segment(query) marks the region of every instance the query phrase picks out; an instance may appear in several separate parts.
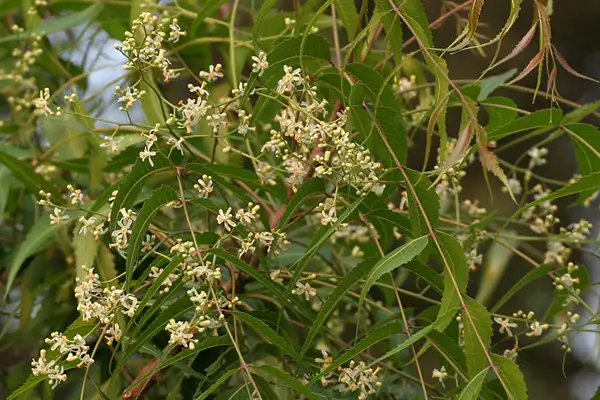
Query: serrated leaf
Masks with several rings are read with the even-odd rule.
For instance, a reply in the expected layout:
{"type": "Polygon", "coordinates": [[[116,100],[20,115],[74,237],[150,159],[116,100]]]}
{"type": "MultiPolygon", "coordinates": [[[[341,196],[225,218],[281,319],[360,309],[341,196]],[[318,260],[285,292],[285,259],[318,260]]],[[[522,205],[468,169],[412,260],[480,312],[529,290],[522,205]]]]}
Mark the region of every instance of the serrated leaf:
{"type": "Polygon", "coordinates": [[[480,85],[480,91],[476,101],[480,102],[486,100],[491,93],[499,87],[505,83],[517,73],[517,69],[513,68],[504,73],[495,76],[489,77],[483,80],[480,85]]]}
{"type": "Polygon", "coordinates": [[[373,267],[367,278],[360,295],[359,304],[359,310],[369,290],[382,276],[407,263],[422,252],[428,244],[429,236],[422,236],[408,242],[384,257],[373,267]]]}
{"type": "Polygon", "coordinates": [[[389,2],[386,0],[376,0],[376,11],[381,13],[381,20],[385,33],[385,39],[392,50],[396,65],[397,66],[401,65],[403,56],[403,36],[401,20],[398,16],[389,9],[389,2]]]}
{"type": "Polygon", "coordinates": [[[468,281],[468,267],[463,248],[457,240],[451,235],[438,231],[437,230],[436,234],[448,265],[451,270],[444,270],[444,290],[441,303],[436,322],[436,330],[443,332],[453,319],[460,305],[460,300],[459,295],[465,293],[468,281]],[[458,285],[458,289],[461,293],[457,293],[454,282],[458,285]]]}
{"type": "Polygon", "coordinates": [[[134,316],[131,321],[137,320],[139,315],[143,312],[145,307],[154,296],[158,293],[163,282],[167,278],[174,268],[178,266],[181,260],[180,257],[174,257],[163,269],[163,271],[154,281],[147,290],[142,298],[139,303],[138,307],[135,312],[134,316]]]}
{"type": "Polygon", "coordinates": [[[464,346],[468,375],[471,378],[475,377],[482,369],[488,369],[489,365],[488,354],[490,347],[491,339],[493,331],[491,315],[485,307],[464,294],[463,298],[470,317],[466,315],[467,311],[463,311],[462,319],[464,326],[464,346]]]}
{"type": "Polygon", "coordinates": [[[11,289],[15,279],[18,273],[26,259],[38,252],[42,250],[55,240],[56,232],[65,224],[51,225],[48,216],[44,215],[32,226],[27,235],[13,254],[8,271],[8,276],[6,282],[6,287],[4,297],[6,298],[11,289]]]}
{"type": "Polygon", "coordinates": [[[359,88],[358,84],[354,84],[351,95],[350,110],[353,123],[355,123],[367,148],[369,148],[375,158],[384,165],[390,167],[394,165],[393,158],[389,153],[382,137],[383,135],[401,163],[405,163],[407,154],[407,141],[405,128],[400,107],[389,84],[385,81],[383,76],[365,64],[359,63],[354,63],[346,66],[346,71],[357,79],[367,99],[371,100],[372,106],[366,102],[362,94],[356,92],[359,88]]]}
{"type": "Polygon", "coordinates": [[[335,288],[333,292],[329,296],[321,308],[317,316],[312,324],[306,337],[301,352],[302,357],[311,345],[312,341],[319,331],[321,327],[334,310],[348,290],[368,273],[371,269],[373,265],[373,261],[364,261],[350,271],[344,278],[335,288]]]}
{"type": "Polygon", "coordinates": [[[84,23],[89,22],[99,15],[105,3],[99,1],[80,12],[74,12],[64,16],[54,17],[44,20],[34,29],[32,31],[10,35],[0,38],[0,43],[4,43],[19,40],[23,40],[32,35],[46,34],[46,35],[63,31],[74,28],[84,23]]]}
{"type": "MultiPolygon", "coordinates": [[[[434,228],[438,226],[440,210],[440,198],[436,192],[429,179],[415,171],[405,168],[408,177],[415,191],[419,201],[423,207],[429,221],[434,228]]],[[[421,236],[429,234],[429,230],[428,225],[417,204],[417,199],[413,196],[412,191],[408,191],[409,215],[412,226],[413,236],[421,236]]]]}
{"type": "Polygon", "coordinates": [[[91,269],[94,266],[99,243],[92,234],[88,232],[87,234],[79,233],[79,226],[77,226],[76,231],[73,236],[73,245],[76,269],[78,278],[84,279],[85,274],[81,267],[86,266],[91,269]]]}
{"type": "Polygon", "coordinates": [[[311,321],[315,319],[309,317],[312,313],[305,303],[300,301],[296,296],[288,296],[283,286],[273,281],[263,273],[259,272],[251,266],[232,254],[217,248],[211,248],[208,252],[230,262],[242,272],[250,276],[264,287],[268,293],[276,296],[280,300],[282,305],[287,305],[291,303],[295,305],[297,310],[306,318],[310,318],[311,321]]]}
{"type": "Polygon", "coordinates": [[[6,400],[11,400],[21,398],[21,396],[25,394],[29,391],[35,388],[39,383],[43,382],[47,375],[39,375],[37,376],[30,376],[19,388],[14,391],[8,396],[6,400]]]}
{"type": "Polygon", "coordinates": [[[356,9],[354,0],[334,0],[335,7],[338,15],[341,20],[346,31],[347,35],[350,40],[354,37],[357,32],[359,21],[359,17],[356,9]]]}
{"type": "Polygon", "coordinates": [[[187,311],[194,308],[193,304],[190,300],[188,296],[181,296],[175,301],[163,310],[152,322],[152,323],[143,329],[140,334],[135,337],[128,340],[128,345],[123,353],[119,362],[116,368],[118,370],[128,361],[130,357],[140,350],[140,348],[160,332],[164,330],[170,319],[174,319],[181,315],[187,311]]]}
{"type": "Polygon", "coordinates": [[[374,365],[380,363],[385,360],[389,358],[411,346],[426,336],[430,332],[435,328],[435,324],[430,324],[423,328],[417,332],[411,335],[411,337],[403,341],[398,345],[373,361],[368,365],[374,365]]]}
{"type": "Polygon", "coordinates": [[[466,373],[466,362],[465,355],[462,349],[454,338],[436,330],[432,330],[427,337],[436,346],[437,350],[442,351],[446,356],[461,372],[466,373]]]}
{"type": "Polygon", "coordinates": [[[133,167],[132,171],[118,184],[118,192],[113,203],[111,211],[109,229],[112,233],[116,228],[120,208],[130,208],[133,204],[136,198],[149,178],[161,172],[169,171],[170,166],[166,158],[158,155],[154,159],[154,168],[148,163],[138,159],[133,167]]]}
{"type": "MultiPolygon", "coordinates": [[[[568,129],[569,137],[574,147],[579,168],[581,175],[588,175],[595,172],[600,172],[600,130],[593,125],[580,123],[568,124],[564,126],[566,132],[568,129]]],[[[579,200],[583,201],[595,193],[595,190],[589,190],[580,193],[579,200]]]]}
{"type": "MultiPolygon", "coordinates": [[[[394,335],[403,333],[403,328],[401,324],[397,323],[391,323],[371,331],[355,345],[333,360],[331,364],[327,368],[311,379],[309,384],[313,384],[317,382],[331,371],[342,365],[377,343],[394,335]]],[[[405,341],[401,346],[405,348],[408,346],[404,346],[405,341]]],[[[414,338],[417,335],[413,335],[414,338]]]]}
{"type": "Polygon", "coordinates": [[[473,378],[469,382],[461,392],[457,399],[458,400],[477,400],[482,387],[484,381],[489,371],[487,368],[482,370],[473,378]]]}
{"type": "Polygon", "coordinates": [[[515,362],[503,356],[492,354],[491,357],[496,366],[500,376],[507,387],[509,397],[515,400],[528,400],[527,388],[523,374],[515,362]]]}
{"type": "Polygon", "coordinates": [[[525,205],[515,212],[511,218],[513,218],[527,209],[547,201],[551,201],[559,198],[592,190],[596,190],[600,188],[600,172],[596,172],[583,177],[582,177],[574,183],[567,185],[544,197],[525,205]]]}
{"type": "Polygon", "coordinates": [[[518,114],[516,110],[518,108],[516,103],[512,99],[504,97],[492,97],[480,102],[487,112],[489,117],[489,121],[485,128],[487,132],[493,131],[501,126],[505,125],[517,118],[518,114]],[[501,107],[496,107],[497,105],[501,107]]]}
{"type": "Polygon", "coordinates": [[[292,344],[278,334],[278,333],[265,323],[259,319],[247,313],[245,313],[234,311],[232,315],[241,320],[253,330],[262,336],[266,338],[273,344],[279,348],[285,353],[291,355],[296,360],[300,359],[298,352],[293,348],[292,344]]]}
{"type": "Polygon", "coordinates": [[[60,202],[60,193],[55,189],[53,185],[48,182],[35,172],[33,168],[29,164],[24,161],[12,156],[4,151],[0,150],[0,163],[6,166],[19,181],[21,181],[28,190],[37,197],[40,198],[39,191],[43,190],[48,193],[52,193],[52,200],[56,202],[60,202]]]}
{"type": "Polygon", "coordinates": [[[136,218],[132,228],[132,232],[129,241],[129,246],[127,250],[126,271],[126,287],[130,287],[131,282],[136,263],[139,257],[142,244],[153,217],[164,205],[172,201],[178,200],[178,195],[176,191],[170,187],[164,186],[154,191],[151,197],[145,201],[143,206],[136,218]]]}
{"type": "Polygon", "coordinates": [[[312,178],[304,183],[291,198],[286,206],[286,208],[277,225],[276,229],[283,229],[288,222],[296,212],[299,207],[305,207],[309,210],[312,210],[317,203],[322,200],[325,195],[325,187],[322,179],[312,178]]]}
{"type": "Polygon", "coordinates": [[[240,370],[239,368],[234,368],[230,369],[219,376],[219,378],[208,388],[197,397],[196,396],[196,400],[202,400],[207,397],[220,386],[232,376],[240,370]]]}
{"type": "Polygon", "coordinates": [[[541,127],[556,127],[562,122],[563,114],[561,110],[556,108],[550,108],[536,111],[528,115],[519,118],[488,133],[488,140],[497,140],[523,131],[541,127]]]}
{"type": "Polygon", "coordinates": [[[262,366],[252,366],[253,370],[261,371],[268,374],[290,386],[292,388],[297,392],[307,397],[312,400],[318,400],[318,397],[311,392],[306,385],[296,378],[277,368],[273,366],[264,365],[262,366]]]}
{"type": "Polygon", "coordinates": [[[313,259],[314,256],[320,248],[338,229],[341,224],[345,222],[348,217],[355,211],[364,199],[366,196],[359,196],[352,204],[348,205],[342,214],[338,216],[337,220],[332,224],[321,229],[317,232],[309,244],[302,258],[293,266],[294,272],[291,280],[288,285],[288,294],[294,288],[297,281],[309,262],[313,259]]]}

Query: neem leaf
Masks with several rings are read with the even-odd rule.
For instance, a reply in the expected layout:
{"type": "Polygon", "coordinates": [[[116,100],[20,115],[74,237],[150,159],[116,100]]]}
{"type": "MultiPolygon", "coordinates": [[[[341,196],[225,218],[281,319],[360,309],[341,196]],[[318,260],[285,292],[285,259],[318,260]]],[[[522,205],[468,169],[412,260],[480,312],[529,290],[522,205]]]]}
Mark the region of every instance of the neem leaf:
{"type": "Polygon", "coordinates": [[[561,110],[556,108],[551,108],[547,109],[539,110],[527,115],[519,118],[488,133],[488,140],[497,140],[522,131],[543,127],[556,127],[562,122],[563,114],[561,110]]]}
{"type": "Polygon", "coordinates": [[[359,310],[370,288],[385,274],[407,263],[422,252],[428,244],[428,236],[423,236],[416,239],[414,239],[405,244],[384,257],[374,266],[367,278],[361,293],[359,303],[359,310]]]}
{"type": "Polygon", "coordinates": [[[155,190],[150,198],[144,202],[144,205],[137,216],[132,228],[132,232],[129,241],[129,247],[127,251],[126,270],[127,274],[126,285],[129,288],[135,267],[135,264],[140,256],[140,252],[145,235],[153,217],[166,203],[173,201],[178,200],[178,195],[174,189],[165,186],[155,190]]]}

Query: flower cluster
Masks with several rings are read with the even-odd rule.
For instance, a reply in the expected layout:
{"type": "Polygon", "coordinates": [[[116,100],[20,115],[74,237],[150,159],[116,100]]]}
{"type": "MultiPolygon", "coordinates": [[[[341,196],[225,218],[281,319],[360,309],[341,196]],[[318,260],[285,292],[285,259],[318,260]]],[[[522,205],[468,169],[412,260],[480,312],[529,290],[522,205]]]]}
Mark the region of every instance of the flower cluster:
{"type": "MultiPolygon", "coordinates": [[[[171,62],[166,56],[166,49],[162,46],[167,36],[163,22],[160,17],[149,12],[142,12],[139,17],[134,20],[132,24],[132,31],[125,31],[125,39],[122,45],[117,45],[116,48],[129,59],[125,68],[131,70],[137,70],[142,71],[149,68],[158,68],[162,71],[165,83],[177,77],[180,73],[175,69],[171,68],[171,62]]],[[[173,19],[169,27],[170,31],[166,40],[172,42],[177,42],[181,36],[186,34],[181,30],[177,24],[177,19],[173,19]]]]}
{"type": "Polygon", "coordinates": [[[81,266],[82,271],[86,274],[84,279],[76,278],[75,296],[78,302],[77,310],[81,313],[83,320],[97,319],[103,324],[112,327],[115,333],[111,338],[107,338],[108,341],[117,340],[120,335],[119,325],[114,323],[115,313],[120,311],[129,317],[133,317],[138,305],[138,301],[136,297],[130,294],[127,294],[121,289],[116,288],[115,286],[103,288],[99,279],[99,275],[95,273],[93,268],[88,268],[85,266],[81,266]]]}
{"type": "Polygon", "coordinates": [[[49,355],[46,349],[40,350],[40,357],[31,361],[33,376],[46,375],[49,383],[53,389],[60,383],[68,380],[63,362],[71,363],[76,362],[76,367],[89,367],[94,361],[88,352],[90,347],[86,345],[85,339],[81,335],[77,334],[71,339],[59,332],[53,332],[49,338],[44,341],[51,346],[50,353],[53,357],[48,361],[49,355]]]}

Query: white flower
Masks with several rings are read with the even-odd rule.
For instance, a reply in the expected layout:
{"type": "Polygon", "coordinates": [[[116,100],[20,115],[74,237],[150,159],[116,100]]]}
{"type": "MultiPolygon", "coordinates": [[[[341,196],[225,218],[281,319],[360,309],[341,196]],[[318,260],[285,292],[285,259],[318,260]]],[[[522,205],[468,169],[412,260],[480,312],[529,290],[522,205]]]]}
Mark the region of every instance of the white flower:
{"type": "Polygon", "coordinates": [[[532,337],[536,337],[541,336],[544,330],[548,329],[549,325],[547,324],[540,324],[539,321],[534,321],[529,327],[531,330],[531,332],[526,333],[527,336],[532,337]]]}
{"type": "Polygon", "coordinates": [[[498,317],[494,317],[494,321],[500,325],[499,332],[502,333],[506,332],[508,336],[512,337],[513,335],[510,329],[510,328],[514,328],[517,327],[517,323],[511,323],[509,319],[505,318],[505,319],[498,317]]]}
{"type": "Polygon", "coordinates": [[[231,229],[236,227],[236,223],[233,221],[231,211],[231,207],[229,207],[226,212],[223,212],[223,210],[219,209],[219,215],[217,216],[217,220],[218,224],[223,224],[225,228],[227,231],[231,231],[231,229]]]}
{"type": "Polygon", "coordinates": [[[209,196],[213,191],[213,184],[212,177],[207,175],[202,175],[202,179],[198,179],[198,184],[194,184],[194,189],[198,191],[199,193],[199,197],[204,198],[209,196]]]}
{"type": "Polygon", "coordinates": [[[119,149],[118,145],[123,139],[122,137],[118,138],[114,138],[113,136],[102,136],[103,141],[99,146],[103,148],[107,148],[107,152],[110,153],[118,153],[119,149]]]}
{"type": "Polygon", "coordinates": [[[315,289],[311,287],[312,286],[308,283],[296,282],[296,288],[292,290],[292,294],[298,295],[299,296],[304,295],[306,300],[310,300],[310,297],[316,296],[317,293],[315,289]]]}
{"type": "Polygon", "coordinates": [[[267,60],[267,55],[265,52],[261,51],[262,52],[259,52],[258,56],[252,56],[252,60],[255,62],[252,65],[252,72],[257,73],[258,73],[258,76],[262,76],[264,72],[269,66],[269,64],[267,60]]]}
{"type": "Polygon", "coordinates": [[[441,370],[433,369],[432,374],[432,378],[434,379],[438,379],[442,386],[444,385],[443,381],[448,378],[448,374],[445,369],[445,366],[443,366],[439,369],[441,370]]]}
{"type": "Polygon", "coordinates": [[[52,225],[56,225],[61,223],[70,218],[69,217],[69,216],[64,214],[63,210],[58,208],[54,208],[54,212],[50,216],[51,221],[50,224],[52,225]]]}
{"type": "Polygon", "coordinates": [[[39,98],[36,99],[34,104],[36,108],[36,111],[38,114],[47,116],[50,115],[54,115],[50,107],[49,108],[50,102],[50,93],[49,88],[45,88],[44,91],[40,90],[39,94],[39,98]]]}
{"type": "Polygon", "coordinates": [[[507,193],[508,193],[508,189],[516,196],[520,195],[522,192],[522,187],[521,182],[517,179],[513,178],[509,178],[508,181],[508,188],[504,186],[501,188],[502,192],[507,193]]]}
{"type": "Polygon", "coordinates": [[[540,166],[546,164],[546,160],[544,157],[548,154],[548,150],[545,148],[541,148],[533,147],[526,153],[531,157],[529,165],[529,169],[530,169],[536,166],[540,166]]]}
{"type": "Polygon", "coordinates": [[[178,19],[174,18],[169,26],[170,30],[171,29],[168,40],[169,42],[176,43],[178,42],[180,37],[186,35],[186,32],[181,30],[181,29],[178,24],[178,19]]]}
{"type": "Polygon", "coordinates": [[[145,234],[145,239],[142,243],[141,253],[142,252],[146,252],[150,251],[154,248],[156,239],[156,235],[145,234]]]}
{"type": "Polygon", "coordinates": [[[153,167],[154,165],[152,158],[154,156],[156,156],[156,152],[155,151],[151,151],[147,148],[149,147],[145,147],[143,151],[139,153],[139,158],[143,161],[145,161],[147,157],[149,164],[153,167]]]}
{"type": "Polygon", "coordinates": [[[87,219],[83,216],[79,218],[79,222],[83,223],[82,224],[81,229],[80,227],[79,234],[87,235],[88,229],[89,228],[96,223],[96,219],[95,217],[91,217],[87,219]]]}
{"type": "Polygon", "coordinates": [[[298,67],[295,71],[292,67],[285,65],[284,70],[285,74],[278,82],[276,90],[277,92],[282,94],[289,93],[293,93],[296,86],[297,86],[304,81],[300,75],[301,71],[298,67]]]}
{"type": "Polygon", "coordinates": [[[225,119],[227,115],[225,114],[227,113],[221,113],[215,112],[206,118],[212,128],[214,133],[217,133],[221,125],[226,123],[225,119]]]}
{"type": "Polygon", "coordinates": [[[194,334],[190,331],[193,331],[188,321],[179,321],[177,322],[173,319],[171,319],[165,329],[170,333],[169,344],[178,344],[182,346],[191,349],[195,349],[195,344],[199,341],[196,339],[194,339],[194,334]]]}
{"type": "Polygon", "coordinates": [[[209,72],[203,71],[200,72],[199,75],[201,78],[205,79],[209,82],[211,82],[215,81],[219,78],[221,78],[225,75],[221,72],[222,66],[221,64],[217,64],[216,66],[210,65],[209,68],[209,72]]]}

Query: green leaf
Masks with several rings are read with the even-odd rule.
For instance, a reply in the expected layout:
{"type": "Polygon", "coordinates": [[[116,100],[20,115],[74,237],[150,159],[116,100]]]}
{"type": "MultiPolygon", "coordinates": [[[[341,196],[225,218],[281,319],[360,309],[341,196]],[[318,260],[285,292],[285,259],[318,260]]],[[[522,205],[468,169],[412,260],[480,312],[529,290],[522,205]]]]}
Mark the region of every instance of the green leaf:
{"type": "Polygon", "coordinates": [[[167,265],[167,266],[163,268],[163,272],[156,278],[152,284],[148,289],[139,303],[138,307],[135,312],[134,316],[131,321],[138,320],[139,315],[143,312],[144,308],[155,295],[159,292],[161,285],[173,270],[173,269],[179,265],[181,258],[179,257],[174,257],[167,265]]]}
{"type": "Polygon", "coordinates": [[[141,330],[141,333],[135,337],[128,340],[128,345],[123,353],[119,362],[115,370],[118,370],[144,345],[160,332],[164,331],[165,327],[170,319],[174,319],[186,312],[194,307],[188,296],[181,296],[174,302],[164,309],[164,311],[154,319],[150,325],[141,330]]]}
{"type": "Polygon", "coordinates": [[[400,105],[396,99],[391,87],[381,74],[365,64],[359,63],[354,63],[346,66],[346,71],[355,77],[360,85],[356,83],[352,87],[350,106],[352,121],[357,127],[367,148],[369,148],[375,158],[387,167],[395,166],[394,160],[385,143],[383,136],[388,143],[401,163],[406,163],[407,145],[406,133],[400,105]],[[365,103],[362,91],[365,97],[371,101],[372,105],[365,103]]]}
{"type": "Polygon", "coordinates": [[[219,377],[208,389],[200,394],[196,399],[197,400],[202,400],[209,396],[209,395],[232,376],[239,371],[239,368],[234,368],[227,371],[221,375],[219,377]]]}
{"type": "Polygon", "coordinates": [[[293,217],[300,206],[305,207],[309,210],[312,210],[325,195],[325,187],[322,179],[312,178],[302,185],[289,201],[284,212],[277,225],[276,229],[283,229],[288,221],[293,217]]]}
{"type": "Polygon", "coordinates": [[[446,356],[462,373],[466,373],[466,364],[465,355],[462,349],[454,338],[444,333],[442,333],[436,330],[432,330],[427,337],[432,343],[434,343],[437,350],[442,351],[446,356]]]}
{"type": "Polygon", "coordinates": [[[408,338],[394,348],[383,355],[379,357],[370,363],[370,366],[378,364],[411,346],[426,336],[430,332],[435,328],[435,324],[430,324],[423,328],[419,331],[413,334],[408,338]]]}
{"type": "Polygon", "coordinates": [[[426,177],[415,171],[405,168],[408,177],[416,193],[416,199],[411,190],[408,191],[409,217],[411,221],[413,236],[417,237],[429,234],[429,228],[427,223],[418,206],[417,201],[421,203],[429,221],[433,228],[437,227],[439,221],[440,205],[440,198],[432,186],[432,182],[426,177]]]}
{"type": "Polygon", "coordinates": [[[555,199],[592,190],[596,190],[600,188],[600,172],[596,172],[582,177],[574,183],[567,185],[544,197],[525,205],[515,212],[511,218],[513,218],[527,209],[535,206],[547,201],[551,201],[555,199]]]}
{"type": "Polygon", "coordinates": [[[173,201],[178,200],[178,194],[173,188],[164,186],[154,191],[151,197],[145,201],[143,206],[136,218],[132,228],[132,232],[129,241],[129,248],[127,249],[126,272],[126,287],[129,289],[136,263],[140,255],[140,251],[148,228],[154,215],[167,203],[173,201]]]}
{"type": "Polygon", "coordinates": [[[552,264],[543,264],[538,267],[531,270],[517,282],[510,287],[491,309],[490,311],[493,313],[497,312],[504,304],[525,286],[531,282],[537,279],[547,276],[552,269],[552,264]]]}
{"type": "MultiPolygon", "coordinates": [[[[403,334],[403,328],[401,324],[397,323],[391,323],[382,326],[371,331],[361,340],[354,346],[333,360],[331,364],[323,371],[311,379],[309,385],[318,382],[321,378],[345,363],[354,358],[367,349],[379,342],[397,334],[403,334]]],[[[409,342],[413,339],[411,344],[425,335],[414,334],[410,339],[403,342],[400,346],[404,348],[408,347],[405,343],[409,342]]],[[[379,361],[374,361],[373,364],[377,363],[379,361]]]]}
{"type": "MultiPolygon", "coordinates": [[[[250,276],[262,285],[269,294],[273,294],[281,300],[281,304],[286,305],[290,303],[294,304],[301,314],[308,318],[312,313],[305,303],[301,301],[295,296],[288,296],[284,290],[283,286],[273,281],[263,273],[259,272],[251,266],[232,254],[217,248],[208,249],[208,252],[230,262],[242,272],[250,276]]],[[[315,318],[310,318],[311,322],[315,318]]]]}
{"type": "Polygon", "coordinates": [[[304,344],[301,351],[301,355],[305,354],[323,324],[335,309],[335,308],[342,298],[350,288],[366,275],[373,265],[373,261],[364,261],[350,271],[344,278],[335,288],[333,292],[329,296],[321,308],[310,329],[304,341],[304,344]]]}
{"type": "Polygon", "coordinates": [[[516,103],[512,99],[504,97],[491,97],[481,102],[488,114],[489,120],[486,126],[486,131],[491,132],[500,127],[507,124],[517,118],[518,114],[516,110],[518,107],[516,103]]]}
{"type": "Polygon", "coordinates": [[[423,236],[416,239],[413,239],[384,257],[374,266],[366,280],[361,293],[359,301],[359,310],[369,290],[382,276],[407,263],[422,252],[428,244],[429,236],[423,236]]]}
{"type": "Polygon", "coordinates": [[[245,313],[234,311],[232,315],[241,320],[253,330],[262,336],[267,338],[270,342],[282,350],[286,354],[291,355],[295,360],[299,360],[300,358],[298,353],[288,341],[282,337],[275,331],[265,323],[259,319],[247,313],[245,313]]]}
{"type": "Polygon", "coordinates": [[[89,268],[94,267],[96,257],[98,250],[99,243],[91,233],[83,234],[78,232],[80,226],[76,226],[76,231],[73,236],[73,245],[75,261],[75,265],[78,277],[83,279],[85,274],[81,267],[85,265],[89,268]]]}
{"type": "Polygon", "coordinates": [[[262,5],[258,14],[254,22],[254,27],[252,36],[255,50],[258,53],[261,49],[259,42],[261,27],[263,21],[270,10],[277,4],[277,0],[266,0],[262,5]]]}
{"type": "Polygon", "coordinates": [[[288,294],[293,289],[300,276],[306,267],[309,261],[311,261],[319,249],[338,229],[341,224],[345,222],[348,217],[355,211],[364,199],[366,196],[359,196],[352,204],[348,205],[344,211],[337,219],[334,223],[319,230],[315,235],[311,241],[302,258],[293,266],[294,272],[291,280],[288,285],[288,294]]]}
{"type": "Polygon", "coordinates": [[[357,31],[359,21],[359,17],[356,9],[354,0],[334,0],[335,8],[339,17],[340,18],[347,33],[349,40],[353,39],[357,31]]]}
{"type": "Polygon", "coordinates": [[[393,10],[389,10],[390,6],[389,2],[386,0],[377,0],[375,4],[377,12],[382,14],[381,19],[385,33],[385,39],[393,53],[396,66],[402,65],[403,53],[403,33],[402,29],[401,18],[394,13],[393,10]]]}
{"type": "Polygon", "coordinates": [[[150,164],[139,159],[136,162],[131,171],[121,182],[118,187],[118,192],[113,203],[111,211],[109,229],[111,232],[115,230],[119,216],[119,210],[122,208],[128,209],[133,205],[136,198],[149,178],[159,173],[167,171],[171,168],[166,158],[158,155],[154,159],[154,168],[150,164]]]}
{"type": "Polygon", "coordinates": [[[474,378],[482,369],[488,369],[490,363],[487,356],[490,348],[491,339],[493,331],[491,315],[485,307],[464,294],[463,298],[467,309],[463,312],[462,319],[464,326],[464,346],[468,375],[470,378],[474,378]],[[469,313],[470,317],[465,313],[469,313]]]}
{"type": "Polygon", "coordinates": [[[17,40],[22,40],[33,34],[46,34],[46,35],[63,31],[74,28],[84,23],[89,22],[99,15],[104,5],[103,1],[97,1],[94,4],[80,12],[76,12],[60,17],[54,17],[42,21],[36,28],[29,32],[14,34],[3,37],[0,38],[0,43],[4,43],[17,40]]]}
{"type": "Polygon", "coordinates": [[[406,264],[403,268],[411,272],[418,277],[422,279],[429,285],[437,292],[441,294],[443,292],[444,286],[443,280],[441,276],[435,271],[428,266],[424,265],[417,261],[413,261],[406,264]]]}
{"type": "Polygon", "coordinates": [[[524,377],[519,368],[515,362],[503,356],[492,354],[491,357],[496,366],[500,376],[505,384],[506,384],[509,397],[516,400],[528,400],[527,388],[524,377]]]}
{"type": "Polygon", "coordinates": [[[465,293],[468,281],[469,273],[463,247],[460,244],[452,235],[437,231],[438,240],[450,270],[444,269],[444,291],[442,296],[442,300],[436,323],[436,329],[443,332],[453,319],[460,305],[460,295],[465,293]],[[457,293],[454,283],[455,281],[458,286],[459,293],[457,293]]]}
{"type": "Polygon", "coordinates": [[[506,82],[516,74],[517,70],[516,68],[513,68],[504,73],[500,74],[501,75],[492,76],[482,80],[480,87],[480,92],[477,98],[479,102],[486,100],[491,93],[506,82]]]}
{"type": "MultiPolygon", "coordinates": [[[[580,123],[566,124],[565,128],[569,130],[569,136],[574,147],[576,156],[578,163],[581,175],[588,175],[595,172],[600,172],[600,130],[593,125],[580,123]],[[577,135],[575,138],[573,134],[577,135]]],[[[580,193],[579,200],[582,201],[594,194],[595,190],[589,190],[580,193]]]]}
{"type": "Polygon", "coordinates": [[[297,392],[307,397],[312,400],[318,400],[318,397],[313,394],[307,387],[306,385],[296,378],[277,368],[269,365],[255,366],[250,367],[255,370],[264,372],[279,380],[288,385],[292,388],[297,392]]]}
{"type": "Polygon", "coordinates": [[[210,16],[216,13],[221,6],[227,2],[227,0],[206,0],[202,5],[193,22],[192,23],[190,30],[193,36],[195,36],[195,33],[200,25],[202,24],[205,18],[210,16]]]}
{"type": "Polygon", "coordinates": [[[489,370],[487,368],[482,370],[473,378],[469,382],[461,392],[457,399],[458,400],[477,400],[483,384],[489,370]]]}
{"type": "Polygon", "coordinates": [[[547,109],[539,110],[527,115],[519,118],[490,132],[487,138],[491,141],[500,139],[519,132],[541,127],[556,127],[562,122],[563,114],[561,110],[556,108],[551,108],[547,109]]]}
{"type": "Polygon", "coordinates": [[[403,0],[400,7],[408,23],[413,29],[418,37],[425,47],[429,48],[433,48],[433,40],[431,31],[429,27],[429,19],[426,13],[422,0],[403,0]]]}
{"type": "Polygon", "coordinates": [[[18,273],[26,259],[42,250],[55,240],[56,233],[65,224],[51,225],[49,217],[46,215],[36,221],[27,234],[26,238],[21,243],[13,255],[12,260],[9,267],[7,281],[6,280],[5,299],[10,291],[13,283],[18,273]]]}
{"type": "Polygon", "coordinates": [[[18,399],[29,391],[33,389],[40,383],[46,379],[46,375],[40,375],[36,376],[30,376],[19,388],[14,391],[8,396],[6,400],[18,399]]]}
{"type": "Polygon", "coordinates": [[[31,193],[40,198],[39,191],[43,190],[48,193],[51,193],[53,202],[60,202],[60,193],[50,183],[45,180],[38,174],[34,170],[28,163],[12,156],[4,151],[0,150],[0,163],[6,166],[18,180],[22,182],[31,193]]]}

